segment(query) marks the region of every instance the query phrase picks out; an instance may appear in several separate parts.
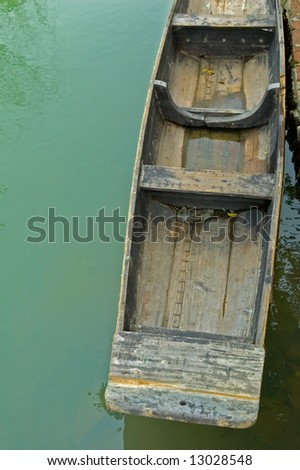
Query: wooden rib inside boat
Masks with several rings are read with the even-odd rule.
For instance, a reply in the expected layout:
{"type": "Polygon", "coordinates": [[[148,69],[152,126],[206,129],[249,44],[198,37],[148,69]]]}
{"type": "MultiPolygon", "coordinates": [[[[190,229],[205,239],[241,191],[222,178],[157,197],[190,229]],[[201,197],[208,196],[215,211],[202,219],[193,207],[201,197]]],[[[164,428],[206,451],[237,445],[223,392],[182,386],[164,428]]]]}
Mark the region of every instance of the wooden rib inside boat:
{"type": "Polygon", "coordinates": [[[279,0],[177,0],[174,4],[164,32],[146,103],[133,178],[123,269],[118,321],[113,343],[106,402],[109,408],[119,412],[196,423],[242,428],[251,426],[257,420],[265,352],[263,347],[272,282],[282,189],[284,126],[285,109],[283,35],[279,0]]]}

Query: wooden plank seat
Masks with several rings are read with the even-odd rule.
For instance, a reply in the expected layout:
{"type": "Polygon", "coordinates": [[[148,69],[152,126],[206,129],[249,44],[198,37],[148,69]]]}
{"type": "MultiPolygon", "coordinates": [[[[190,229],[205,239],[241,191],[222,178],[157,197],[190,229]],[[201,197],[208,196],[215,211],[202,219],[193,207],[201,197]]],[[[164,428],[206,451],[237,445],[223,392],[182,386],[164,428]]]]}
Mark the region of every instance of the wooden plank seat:
{"type": "Polygon", "coordinates": [[[120,412],[128,411],[143,415],[164,417],[180,415],[184,412],[185,421],[198,422],[200,418],[207,424],[214,421],[241,428],[246,414],[250,422],[255,422],[257,416],[265,352],[262,347],[253,344],[216,341],[206,339],[127,332],[118,332],[115,336],[109,380],[105,398],[120,412]]]}
{"type": "Polygon", "coordinates": [[[230,129],[243,129],[260,127],[268,123],[272,117],[277,104],[280,87],[280,83],[274,83],[269,85],[262,99],[258,105],[250,110],[230,110],[222,109],[218,110],[214,109],[194,108],[179,107],[173,100],[170,93],[166,82],[159,80],[155,80],[154,84],[154,88],[161,112],[165,119],[178,125],[193,128],[207,128],[230,129]]]}
{"type": "Polygon", "coordinates": [[[253,16],[238,16],[222,15],[218,16],[210,15],[195,15],[179,14],[174,17],[172,25],[175,38],[178,48],[199,57],[204,54],[238,56],[255,54],[269,49],[275,37],[276,23],[274,15],[268,17],[264,15],[257,19],[253,16]]]}
{"type": "Polygon", "coordinates": [[[271,200],[274,194],[275,179],[273,174],[266,173],[258,174],[244,174],[236,172],[225,172],[217,170],[193,170],[184,168],[164,167],[152,165],[143,165],[140,178],[140,188],[145,190],[188,193],[227,196],[254,199],[271,200]]]}
{"type": "Polygon", "coordinates": [[[253,15],[236,16],[230,15],[219,15],[176,14],[173,19],[172,25],[174,29],[178,28],[229,28],[250,29],[254,30],[259,29],[264,29],[275,30],[277,25],[275,15],[261,15],[260,17],[253,15]]]}

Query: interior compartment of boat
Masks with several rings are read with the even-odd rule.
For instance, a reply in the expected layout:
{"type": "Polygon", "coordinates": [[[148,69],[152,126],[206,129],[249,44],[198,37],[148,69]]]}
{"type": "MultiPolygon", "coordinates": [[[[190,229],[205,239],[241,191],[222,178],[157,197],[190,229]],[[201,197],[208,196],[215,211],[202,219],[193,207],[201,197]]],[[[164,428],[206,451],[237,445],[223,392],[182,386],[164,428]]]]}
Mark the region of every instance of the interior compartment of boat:
{"type": "Polygon", "coordinates": [[[234,2],[230,0],[220,0],[200,1],[183,1],[181,11],[175,15],[169,30],[159,67],[157,71],[149,114],[151,118],[147,124],[145,132],[145,142],[142,159],[145,164],[162,166],[235,171],[245,173],[261,173],[274,171],[274,154],[276,142],[272,136],[276,135],[277,116],[275,116],[279,90],[279,63],[274,58],[278,54],[276,36],[276,22],[272,0],[234,2]]]}
{"type": "Polygon", "coordinates": [[[254,341],[259,304],[259,282],[264,274],[261,266],[268,229],[264,217],[269,211],[274,192],[274,174],[276,163],[278,112],[276,105],[280,86],[275,79],[278,75],[276,61],[272,60],[276,50],[274,9],[269,1],[251,1],[235,2],[228,0],[183,1],[181,11],[175,15],[167,36],[164,50],[167,60],[162,59],[156,75],[142,153],[142,161],[135,214],[138,232],[133,234],[132,263],[136,268],[129,272],[125,329],[132,331],[173,331],[173,335],[183,332],[239,338],[249,342],[254,341]]]}
{"type": "Polygon", "coordinates": [[[261,269],[261,254],[268,229],[266,222],[267,203],[264,199],[254,206],[238,198],[229,201],[227,197],[216,200],[208,196],[201,196],[170,194],[169,198],[164,194],[158,195],[152,192],[142,192],[139,199],[133,232],[132,258],[135,269],[130,272],[126,317],[126,330],[163,333],[163,329],[168,329],[168,334],[182,332],[211,334],[242,339],[250,342],[254,339],[258,310],[257,299],[261,269]]]}

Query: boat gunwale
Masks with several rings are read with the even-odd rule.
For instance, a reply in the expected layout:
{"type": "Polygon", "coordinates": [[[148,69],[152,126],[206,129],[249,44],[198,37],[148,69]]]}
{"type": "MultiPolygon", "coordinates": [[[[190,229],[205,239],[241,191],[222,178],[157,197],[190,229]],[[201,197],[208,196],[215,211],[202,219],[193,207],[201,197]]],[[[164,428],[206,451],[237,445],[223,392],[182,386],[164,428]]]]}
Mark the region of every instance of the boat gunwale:
{"type": "Polygon", "coordinates": [[[179,0],[173,0],[173,3],[165,25],[163,31],[150,80],[142,119],[140,129],[136,154],[134,165],[129,204],[126,233],[124,252],[122,271],[119,303],[116,330],[123,330],[125,319],[125,314],[127,291],[128,282],[129,278],[130,258],[132,246],[132,242],[129,235],[132,233],[132,223],[135,212],[136,201],[139,184],[139,178],[142,166],[141,164],[143,151],[144,140],[154,89],[154,85],[164,49],[167,37],[172,26],[172,20],[178,1],[179,0]]]}

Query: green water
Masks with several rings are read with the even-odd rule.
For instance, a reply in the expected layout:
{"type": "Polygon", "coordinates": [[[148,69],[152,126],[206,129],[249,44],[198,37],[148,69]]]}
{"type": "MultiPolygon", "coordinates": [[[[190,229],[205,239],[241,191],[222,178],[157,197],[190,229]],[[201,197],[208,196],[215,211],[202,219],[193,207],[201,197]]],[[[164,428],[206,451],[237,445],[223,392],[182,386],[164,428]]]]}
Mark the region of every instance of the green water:
{"type": "Polygon", "coordinates": [[[170,1],[163,0],[0,0],[0,330],[1,334],[0,357],[1,384],[0,393],[0,448],[5,449],[173,449],[201,449],[300,448],[300,315],[299,311],[300,241],[299,228],[300,206],[293,189],[293,169],[287,154],[287,189],[284,203],[274,295],[267,335],[267,356],[259,421],[251,430],[241,431],[164,422],[134,417],[114,417],[103,409],[102,393],[107,377],[112,335],[115,326],[123,246],[119,243],[104,244],[97,239],[90,243],[63,243],[62,227],[58,230],[56,243],[26,243],[28,218],[36,215],[47,217],[48,207],[55,207],[57,215],[80,217],[82,236],[85,230],[84,217],[96,215],[98,209],[105,207],[109,215],[115,207],[120,207],[123,214],[127,212],[133,163],[141,117],[150,75],[170,1]]]}

